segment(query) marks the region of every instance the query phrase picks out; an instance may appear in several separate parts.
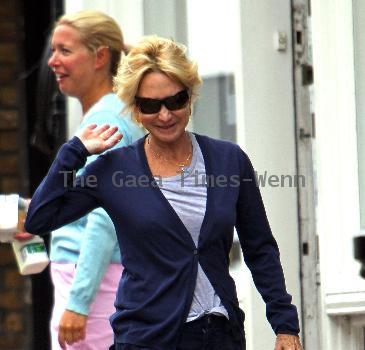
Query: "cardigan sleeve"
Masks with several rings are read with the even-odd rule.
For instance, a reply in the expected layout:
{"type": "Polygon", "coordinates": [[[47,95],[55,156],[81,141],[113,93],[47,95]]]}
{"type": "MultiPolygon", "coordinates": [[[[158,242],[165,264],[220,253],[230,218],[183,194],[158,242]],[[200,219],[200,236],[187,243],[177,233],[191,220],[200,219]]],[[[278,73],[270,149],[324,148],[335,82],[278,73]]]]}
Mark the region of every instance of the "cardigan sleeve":
{"type": "Polygon", "coordinates": [[[86,174],[76,178],[74,176],[77,170],[83,167],[89,154],[85,147],[77,137],[73,137],[70,141],[64,144],[60,149],[46,176],[41,183],[32,197],[25,223],[25,228],[27,232],[39,235],[43,235],[81,217],[98,206],[97,185],[90,176],[86,174]]]}
{"type": "Polygon", "coordinates": [[[240,190],[237,205],[237,221],[236,226],[238,235],[242,249],[245,262],[251,272],[255,285],[266,304],[266,316],[276,334],[280,333],[297,335],[299,332],[299,322],[296,308],[291,302],[292,298],[286,291],[284,275],[281,264],[279,250],[270,228],[259,189],[256,182],[253,166],[245,153],[240,155],[241,175],[240,190]]]}

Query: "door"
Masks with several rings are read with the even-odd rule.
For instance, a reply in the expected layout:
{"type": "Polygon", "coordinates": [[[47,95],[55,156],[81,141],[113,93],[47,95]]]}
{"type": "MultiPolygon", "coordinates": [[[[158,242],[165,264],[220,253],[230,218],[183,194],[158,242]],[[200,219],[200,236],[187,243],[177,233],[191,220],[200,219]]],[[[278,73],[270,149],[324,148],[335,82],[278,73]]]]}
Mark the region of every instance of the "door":
{"type": "Polygon", "coordinates": [[[310,10],[310,2],[306,0],[292,0],[293,49],[293,55],[295,106],[296,132],[297,166],[298,175],[304,176],[306,186],[298,186],[298,206],[300,245],[301,277],[302,309],[302,335],[305,349],[321,349],[320,304],[320,279],[319,268],[318,237],[316,232],[315,209],[315,179],[314,175],[315,129],[315,115],[312,108],[313,88],[313,73],[311,51],[310,10]]]}

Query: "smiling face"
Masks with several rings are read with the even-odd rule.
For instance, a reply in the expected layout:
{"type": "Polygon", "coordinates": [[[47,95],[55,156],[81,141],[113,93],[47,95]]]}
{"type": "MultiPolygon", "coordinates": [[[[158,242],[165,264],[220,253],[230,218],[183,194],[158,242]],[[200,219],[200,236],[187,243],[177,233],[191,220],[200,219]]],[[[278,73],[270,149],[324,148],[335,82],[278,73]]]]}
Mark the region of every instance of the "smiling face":
{"type": "MultiPolygon", "coordinates": [[[[172,143],[177,143],[183,139],[186,127],[189,121],[190,111],[190,105],[188,102],[183,108],[171,111],[163,104],[159,112],[152,114],[143,113],[139,110],[136,111],[138,121],[148,130],[155,141],[161,144],[172,143]]],[[[149,72],[141,80],[137,93],[137,97],[156,99],[160,99],[161,100],[175,95],[186,88],[180,83],[170,78],[166,75],[160,72],[149,72]]]]}
{"type": "Polygon", "coordinates": [[[81,37],[78,31],[70,26],[66,25],[60,25],[55,28],[53,33],[51,42],[52,54],[47,63],[56,74],[56,78],[60,91],[65,94],[80,99],[87,94],[92,82],[95,69],[95,54],[89,50],[82,42],[81,37]]]}

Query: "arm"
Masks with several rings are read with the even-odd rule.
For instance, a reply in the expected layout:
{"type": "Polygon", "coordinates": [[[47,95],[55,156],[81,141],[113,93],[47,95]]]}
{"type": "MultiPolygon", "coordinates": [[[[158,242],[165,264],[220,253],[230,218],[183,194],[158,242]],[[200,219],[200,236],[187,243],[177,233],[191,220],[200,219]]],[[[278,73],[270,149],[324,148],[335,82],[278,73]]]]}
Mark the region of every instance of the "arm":
{"type": "Polygon", "coordinates": [[[91,188],[86,185],[82,186],[82,180],[86,175],[78,177],[74,184],[72,172],[80,168],[85,164],[87,156],[91,154],[97,154],[112,147],[119,142],[122,136],[120,133],[116,133],[117,128],[106,125],[98,127],[91,125],[86,128],[70,141],[62,146],[48,173],[36,191],[32,199],[29,207],[25,224],[25,229],[27,232],[41,235],[60,227],[81,217],[94,208],[98,207],[98,201],[95,188],[91,188]]]}
{"type": "Polygon", "coordinates": [[[85,164],[88,152],[78,138],[74,138],[62,146],[48,173],[39,186],[33,196],[29,207],[25,223],[25,230],[30,233],[41,235],[47,233],[79,218],[98,205],[97,201],[92,192],[83,187],[79,187],[73,183],[73,176],[72,172],[77,170],[85,164]]]}
{"type": "MultiPolygon", "coordinates": [[[[70,344],[81,340],[85,338],[86,332],[86,325],[90,306],[94,300],[100,286],[101,281],[110,263],[111,257],[117,245],[116,235],[114,226],[110,218],[102,208],[98,208],[87,214],[87,223],[84,232],[85,235],[81,243],[76,272],[72,284],[66,309],[61,318],[59,326],[59,343],[64,346],[66,339],[70,344]]],[[[114,148],[122,147],[128,144],[128,137],[122,139],[114,148]]],[[[98,114],[88,118],[88,122],[101,123],[98,119],[98,114]]],[[[87,164],[95,160],[96,156],[92,156],[88,158],[87,164]]],[[[120,131],[127,135],[127,130],[122,125],[120,131]]],[[[106,116],[102,114],[101,119],[105,120],[106,116]]]]}
{"type": "Polygon", "coordinates": [[[99,288],[101,281],[110,262],[110,258],[112,255],[117,242],[114,226],[110,218],[102,208],[97,208],[88,215],[88,222],[85,229],[87,236],[82,242],[80,253],[77,264],[76,273],[72,285],[67,306],[61,318],[59,326],[60,331],[59,338],[62,344],[67,337],[72,337],[74,342],[84,339],[86,334],[86,324],[90,306],[94,299],[99,288]]]}
{"type": "MultiPolygon", "coordinates": [[[[84,237],[81,243],[76,272],[71,289],[67,309],[82,315],[88,315],[89,308],[95,297],[100,285],[101,281],[104,276],[114,251],[117,245],[117,240],[114,225],[107,213],[102,208],[98,208],[87,214],[87,223],[84,232],[84,237]]],[[[82,126],[83,127],[94,124],[102,124],[103,121],[108,120],[114,121],[112,117],[105,112],[101,113],[100,112],[88,117],[86,121],[82,126]]],[[[125,135],[121,141],[114,145],[113,149],[126,146],[130,143],[131,133],[128,129],[128,124],[119,122],[119,132],[125,135]]],[[[95,155],[87,158],[87,164],[91,163],[98,157],[95,155]]]]}
{"type": "MultiPolygon", "coordinates": [[[[101,153],[117,144],[122,139],[122,134],[116,133],[118,128],[105,125],[98,127],[94,124],[87,127],[79,132],[77,136],[61,147],[61,148],[47,175],[38,188],[33,197],[29,209],[25,224],[26,231],[36,234],[43,234],[75,220],[81,217],[91,210],[98,206],[98,201],[94,189],[86,186],[81,186],[81,181],[87,174],[78,178],[75,185],[72,178],[65,179],[64,175],[65,171],[74,171],[80,169],[85,163],[88,155],[101,153]]],[[[63,350],[66,346],[65,343],[71,344],[85,336],[82,330],[86,321],[84,316],[72,312],[70,320],[68,311],[62,318],[61,323],[65,317],[69,319],[65,321],[64,327],[60,329],[59,336],[59,342],[63,350]],[[70,321],[77,324],[77,330],[81,329],[81,333],[65,333],[65,329],[69,329],[70,321]]]]}
{"type": "Polygon", "coordinates": [[[102,279],[106,271],[117,243],[116,235],[113,223],[105,211],[101,208],[97,208],[88,215],[88,222],[86,228],[86,236],[82,243],[80,254],[78,259],[76,273],[71,289],[67,309],[84,315],[88,315],[90,306],[93,301],[98,290],[102,279]]]}
{"type": "MultiPolygon", "coordinates": [[[[95,297],[100,285],[101,281],[105,274],[116,246],[118,245],[114,224],[104,209],[98,208],[87,214],[87,223],[84,232],[84,238],[81,243],[76,272],[71,289],[67,309],[83,315],[88,315],[89,308],[95,297]]],[[[118,145],[118,147],[126,146],[127,142],[123,139],[118,145]]],[[[91,163],[95,158],[90,156],[87,163],[91,163]]]]}
{"type": "MultiPolygon", "coordinates": [[[[241,172],[241,178],[240,191],[237,206],[237,221],[236,226],[245,261],[252,274],[255,285],[266,303],[266,316],[278,338],[275,350],[287,349],[291,349],[290,345],[286,345],[294,342],[299,332],[299,322],[296,307],[291,304],[291,296],[287,293],[286,289],[284,276],[280,260],[280,253],[276,242],[271,232],[258,186],[256,184],[254,170],[247,156],[243,152],[240,156],[241,172]]],[[[293,347],[293,350],[301,348],[293,347]]]]}

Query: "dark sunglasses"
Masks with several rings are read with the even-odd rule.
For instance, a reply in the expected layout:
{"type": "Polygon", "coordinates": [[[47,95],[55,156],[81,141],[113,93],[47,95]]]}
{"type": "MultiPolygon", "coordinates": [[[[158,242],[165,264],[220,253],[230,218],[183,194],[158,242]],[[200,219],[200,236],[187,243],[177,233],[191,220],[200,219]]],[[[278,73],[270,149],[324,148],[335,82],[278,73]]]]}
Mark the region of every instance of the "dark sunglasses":
{"type": "Polygon", "coordinates": [[[189,100],[189,95],[187,89],[185,89],[172,96],[167,97],[163,99],[156,99],[140,97],[136,96],[135,101],[136,105],[142,113],[147,114],[153,114],[157,113],[161,110],[161,106],[164,105],[168,110],[173,111],[181,109],[186,106],[186,105],[189,100]]]}

